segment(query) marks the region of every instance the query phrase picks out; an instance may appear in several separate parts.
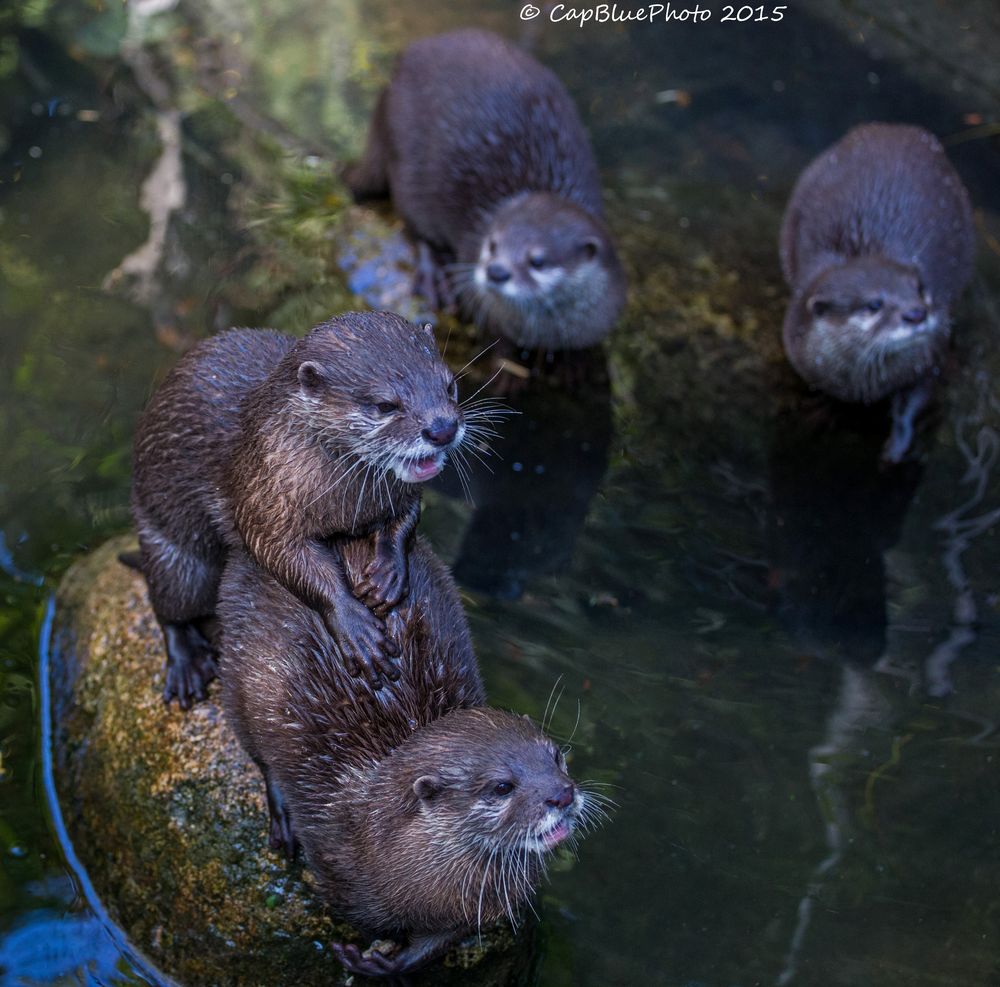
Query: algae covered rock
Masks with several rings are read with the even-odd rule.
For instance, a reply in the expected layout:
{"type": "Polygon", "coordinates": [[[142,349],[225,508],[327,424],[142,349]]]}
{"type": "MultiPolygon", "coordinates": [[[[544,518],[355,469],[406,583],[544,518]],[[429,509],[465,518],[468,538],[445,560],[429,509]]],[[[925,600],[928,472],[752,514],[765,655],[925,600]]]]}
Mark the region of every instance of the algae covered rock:
{"type": "MultiPolygon", "coordinates": [[[[163,646],[141,576],[118,562],[117,553],[132,546],[129,539],[116,539],[76,564],[65,576],[57,596],[51,647],[54,782],[70,839],[108,913],[157,971],[184,984],[303,985],[345,982],[347,976],[327,947],[330,942],[359,936],[334,919],[310,891],[308,871],[300,864],[290,865],[267,848],[267,814],[261,777],[229,728],[217,702],[217,682],[209,699],[186,714],[161,702],[163,646]]],[[[417,977],[420,983],[514,984],[524,982],[531,963],[529,934],[516,941],[499,929],[454,951],[417,977]]]]}

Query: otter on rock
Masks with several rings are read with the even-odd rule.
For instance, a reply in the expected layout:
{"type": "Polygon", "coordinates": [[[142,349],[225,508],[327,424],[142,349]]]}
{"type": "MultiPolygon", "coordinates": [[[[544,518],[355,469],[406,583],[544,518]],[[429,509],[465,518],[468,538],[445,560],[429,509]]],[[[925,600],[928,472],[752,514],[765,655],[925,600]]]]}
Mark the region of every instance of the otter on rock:
{"type": "Polygon", "coordinates": [[[894,435],[887,452],[909,440],[913,419],[930,397],[929,377],[939,363],[949,337],[949,307],[971,277],[976,244],[969,196],[936,137],[915,126],[874,123],[858,126],[811,163],[797,181],[785,214],[779,243],[784,274],[793,292],[783,327],[783,342],[791,364],[808,383],[842,401],[872,403],[894,394],[894,435]]]}
{"type": "MultiPolygon", "coordinates": [[[[410,594],[387,618],[387,631],[398,645],[400,677],[377,692],[369,682],[345,674],[328,631],[319,617],[240,552],[231,553],[220,587],[218,610],[223,628],[220,658],[224,709],[239,738],[265,776],[271,820],[270,844],[291,856],[300,844],[323,899],[367,934],[406,941],[395,954],[363,956],[356,946],[333,944],[338,957],[352,971],[372,975],[399,974],[427,962],[469,932],[505,917],[514,922],[544,873],[547,853],[601,813],[600,796],[582,792],[568,776],[562,751],[527,718],[483,706],[484,694],[466,620],[453,580],[441,563],[418,538],[410,556],[410,594]]],[[[371,549],[359,538],[345,544],[342,554],[349,579],[360,578],[371,549]]]]}
{"type": "Polygon", "coordinates": [[[438,354],[430,327],[418,327],[390,313],[349,313],[318,326],[300,340],[265,330],[235,329],[200,342],[176,364],[141,415],[135,436],[132,508],[140,540],[140,565],[148,584],[152,606],[163,631],[167,653],[166,702],[175,696],[183,709],[202,697],[215,671],[215,652],[195,622],[214,614],[219,580],[228,551],[244,545],[259,564],[323,618],[350,673],[368,675],[376,685],[396,674],[390,658],[396,652],[379,615],[400,601],[407,593],[407,552],[420,512],[419,484],[436,475],[465,434],[454,378],[438,354]],[[368,560],[349,582],[340,556],[346,543],[374,535],[368,560]]]}
{"type": "Polygon", "coordinates": [[[590,143],[572,101],[555,74],[492,32],[464,29],[416,41],[402,53],[390,83],[379,99],[362,160],[344,176],[357,198],[391,193],[394,204],[421,244],[422,274],[417,287],[435,306],[456,297],[464,313],[482,328],[529,348],[578,349],[596,345],[610,331],[625,301],[625,278],[604,219],[599,176],[590,143]]]}

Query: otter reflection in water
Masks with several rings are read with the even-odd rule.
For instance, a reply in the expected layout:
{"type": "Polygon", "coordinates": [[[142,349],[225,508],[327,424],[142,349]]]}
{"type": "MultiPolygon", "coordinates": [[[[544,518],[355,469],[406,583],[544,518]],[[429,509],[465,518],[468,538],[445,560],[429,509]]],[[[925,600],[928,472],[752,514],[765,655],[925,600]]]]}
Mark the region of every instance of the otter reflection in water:
{"type": "Polygon", "coordinates": [[[836,404],[818,395],[778,416],[770,457],[770,584],[777,597],[778,614],[800,646],[825,657],[843,659],[867,665],[875,663],[885,651],[887,625],[885,552],[898,541],[906,514],[924,471],[919,463],[884,464],[880,457],[885,419],[874,409],[836,404]]]}
{"type": "Polygon", "coordinates": [[[606,359],[601,351],[588,351],[579,365],[585,385],[572,389],[556,386],[544,378],[533,378],[528,385],[505,400],[516,413],[504,419],[502,438],[494,444],[498,456],[488,461],[492,474],[484,466],[471,472],[468,490],[463,490],[455,472],[438,477],[431,486],[453,497],[469,496],[475,508],[452,569],[459,584],[501,598],[519,599],[531,578],[565,571],[572,558],[576,541],[607,468],[612,430],[610,392],[606,359]]]}

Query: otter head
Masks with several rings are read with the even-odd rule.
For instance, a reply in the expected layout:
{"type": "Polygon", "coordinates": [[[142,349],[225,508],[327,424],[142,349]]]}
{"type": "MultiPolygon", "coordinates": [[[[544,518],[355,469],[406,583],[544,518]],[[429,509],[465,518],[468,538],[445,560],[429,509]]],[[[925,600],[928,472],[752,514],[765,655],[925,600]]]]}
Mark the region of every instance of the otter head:
{"type": "Polygon", "coordinates": [[[375,486],[390,471],[403,483],[419,483],[430,479],[443,469],[448,452],[461,444],[465,431],[464,417],[458,403],[456,379],[439,355],[431,325],[417,326],[391,313],[350,313],[314,328],[293,350],[298,406],[325,446],[338,455],[350,454],[358,469],[375,468],[375,486]]]}
{"type": "Polygon", "coordinates": [[[413,791],[422,804],[422,811],[434,817],[450,817],[468,839],[485,847],[509,852],[542,855],[571,836],[581,817],[582,797],[567,771],[564,755],[558,746],[525,717],[489,709],[457,710],[424,728],[422,741],[439,752],[412,782],[413,791]]]}
{"type": "Polygon", "coordinates": [[[372,819],[372,829],[384,829],[381,853],[398,857],[406,847],[419,847],[418,860],[404,876],[410,889],[405,897],[418,901],[424,914],[451,914],[450,922],[485,925],[506,915],[515,923],[519,907],[531,898],[551,850],[574,835],[601,812],[590,794],[583,794],[567,773],[563,752],[528,719],[493,708],[456,709],[414,731],[379,767],[376,798],[390,800],[403,810],[394,816],[391,832],[380,819],[372,819]]]}
{"type": "Polygon", "coordinates": [[[458,289],[474,320],[526,347],[579,348],[595,345],[609,332],[625,301],[624,277],[610,234],[602,222],[577,205],[552,193],[527,193],[511,199],[497,211],[477,247],[470,279],[458,289]]]}
{"type": "Polygon", "coordinates": [[[947,314],[936,309],[915,268],[878,256],[861,257],[822,271],[790,304],[785,320],[784,341],[790,361],[807,382],[841,400],[872,403],[904,387],[912,384],[933,367],[948,336],[947,314]]]}

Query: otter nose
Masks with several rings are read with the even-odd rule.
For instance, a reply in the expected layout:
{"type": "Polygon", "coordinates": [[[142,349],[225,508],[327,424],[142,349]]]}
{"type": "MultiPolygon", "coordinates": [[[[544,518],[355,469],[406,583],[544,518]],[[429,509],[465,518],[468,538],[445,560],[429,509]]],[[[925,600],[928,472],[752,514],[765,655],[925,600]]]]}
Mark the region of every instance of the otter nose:
{"type": "Polygon", "coordinates": [[[486,273],[489,280],[497,284],[501,284],[507,281],[511,278],[511,271],[501,263],[493,262],[486,268],[486,273]]]}
{"type": "Polygon", "coordinates": [[[558,794],[545,800],[545,804],[554,808],[564,809],[572,803],[575,793],[574,785],[570,784],[564,787],[558,794]]]}
{"type": "Polygon", "coordinates": [[[447,445],[453,441],[458,429],[458,422],[454,419],[437,418],[433,420],[430,426],[422,430],[422,436],[433,445],[441,447],[447,445]]]}
{"type": "Polygon", "coordinates": [[[902,316],[903,321],[912,324],[918,324],[922,322],[926,319],[928,313],[926,307],[916,307],[903,313],[902,316]]]}

